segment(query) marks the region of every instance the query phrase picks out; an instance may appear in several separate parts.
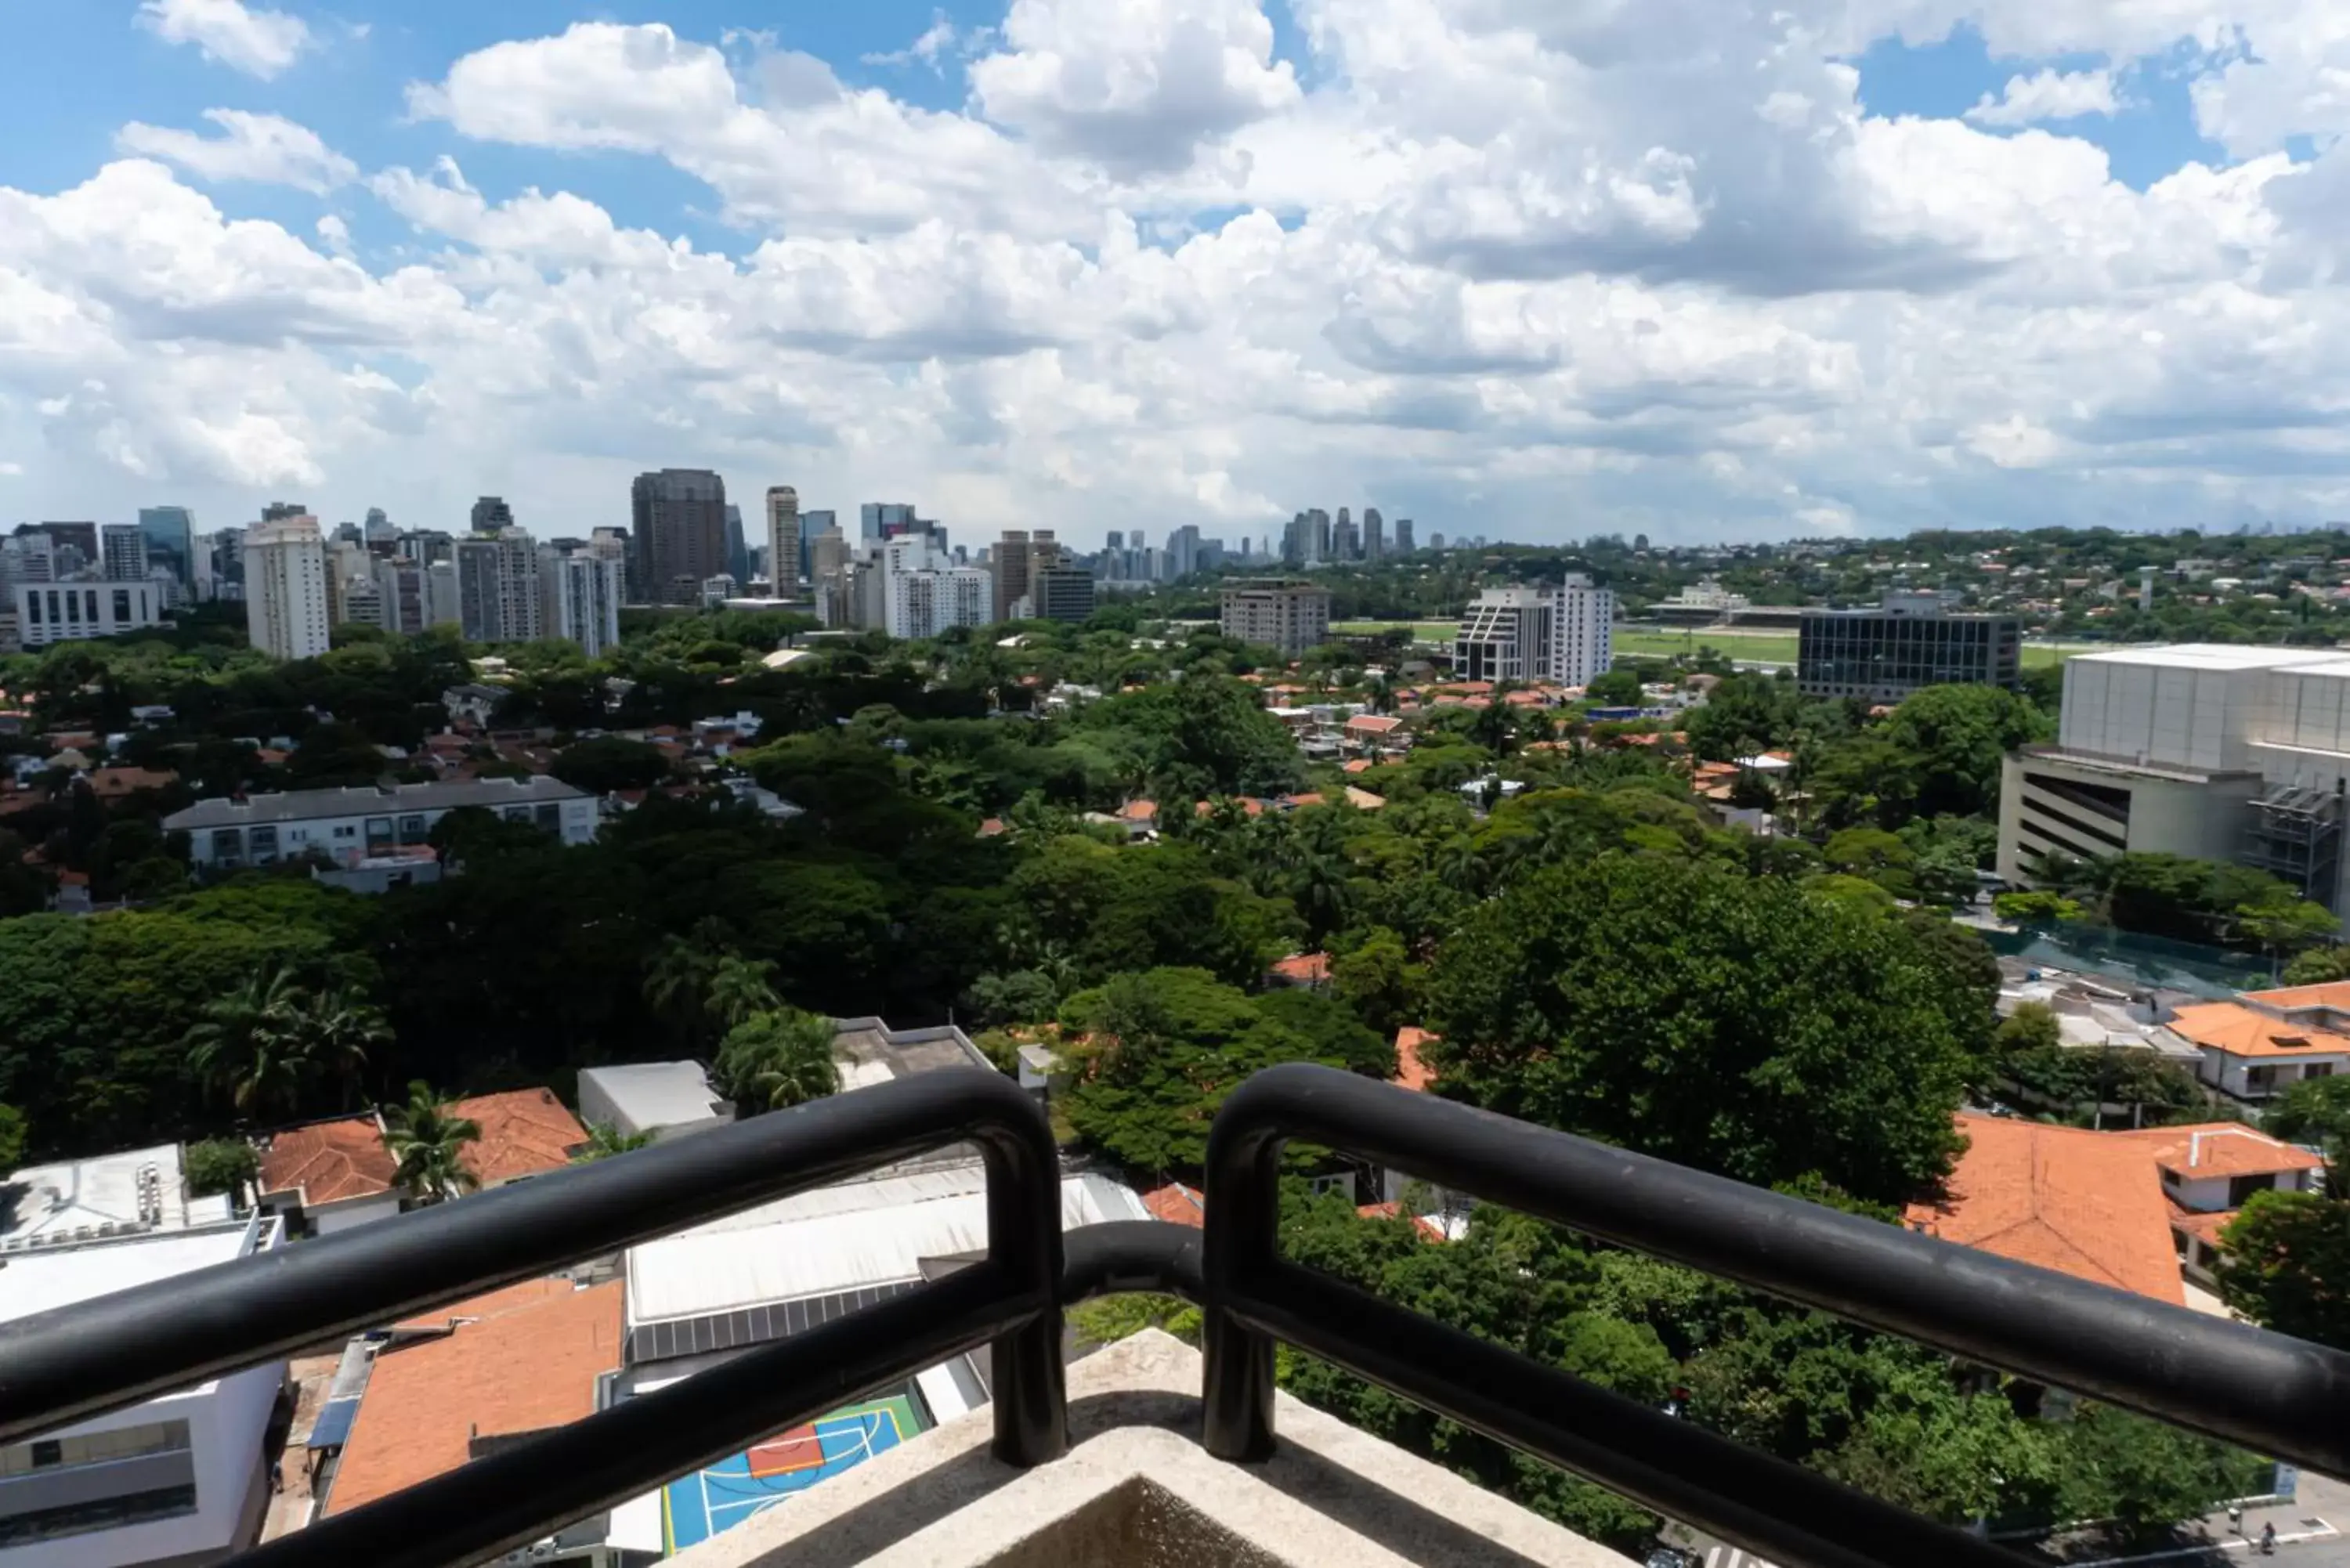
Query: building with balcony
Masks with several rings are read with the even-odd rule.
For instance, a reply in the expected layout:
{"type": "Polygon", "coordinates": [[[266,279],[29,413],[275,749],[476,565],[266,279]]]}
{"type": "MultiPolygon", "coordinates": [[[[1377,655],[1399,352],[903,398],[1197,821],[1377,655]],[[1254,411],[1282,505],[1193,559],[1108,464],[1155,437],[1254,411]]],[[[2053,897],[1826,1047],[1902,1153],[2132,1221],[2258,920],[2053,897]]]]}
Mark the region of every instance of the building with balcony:
{"type": "Polygon", "coordinates": [[[1557,586],[1514,586],[1486,589],[1464,610],[1455,646],[1455,676],[1466,681],[1554,681],[1571,686],[1583,686],[1611,667],[1614,602],[1612,591],[1594,586],[1586,576],[1571,574],[1557,586]]]}
{"type": "Polygon", "coordinates": [[[382,855],[397,846],[426,845],[434,826],[452,810],[487,808],[506,820],[535,825],[567,844],[587,844],[597,832],[598,809],[595,796],[550,776],[525,779],[490,779],[290,792],[203,800],[163,819],[165,831],[189,833],[192,864],[211,870],[269,865],[315,852],[338,864],[382,855]]]}
{"type": "Polygon", "coordinates": [[[1939,594],[1887,594],[1877,607],[1840,610],[1807,607],[1800,616],[1797,686],[1805,696],[1861,699],[1872,703],[1897,703],[1923,686],[1959,683],[2015,687],[2021,677],[2022,626],[2017,617],[1951,613],[1939,594]]]}
{"type": "Polygon", "coordinates": [[[1250,644],[1273,648],[1285,654],[1298,654],[1329,640],[1330,591],[1305,582],[1237,581],[1225,585],[1221,598],[1221,630],[1224,637],[1250,644]]]}
{"type": "MultiPolygon", "coordinates": [[[[284,1362],[273,1360],[0,1449],[0,1568],[120,1568],[211,1562],[244,1549],[256,1539],[271,1490],[264,1443],[285,1376],[284,1362]]],[[[274,1219],[258,1218],[178,1226],[107,1225],[107,1234],[37,1233],[0,1244],[0,1322],[10,1322],[276,1249],[282,1233],[274,1219]]]]}

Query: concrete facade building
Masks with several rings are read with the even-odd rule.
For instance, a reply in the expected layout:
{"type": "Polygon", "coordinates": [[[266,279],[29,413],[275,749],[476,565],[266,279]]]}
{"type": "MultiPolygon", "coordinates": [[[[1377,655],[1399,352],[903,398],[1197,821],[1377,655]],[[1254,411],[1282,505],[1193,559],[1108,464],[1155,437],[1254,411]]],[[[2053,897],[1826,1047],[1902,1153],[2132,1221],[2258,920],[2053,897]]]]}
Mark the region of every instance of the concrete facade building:
{"type": "Polygon", "coordinates": [[[286,660],[324,655],[330,646],[332,618],[324,542],[317,520],[305,514],[265,520],[245,530],[243,541],[244,589],[251,644],[286,660]]]}
{"type": "Polygon", "coordinates": [[[145,534],[137,524],[106,524],[101,531],[101,569],[106,579],[120,582],[140,581],[148,576],[150,565],[145,534]]]}
{"type": "Polygon", "coordinates": [[[162,622],[166,589],[153,578],[132,582],[81,580],[46,585],[29,582],[16,584],[0,601],[14,616],[19,645],[29,651],[58,642],[112,637],[154,628],[162,622]]]}
{"type": "Polygon", "coordinates": [[[461,628],[467,640],[496,643],[529,641],[546,636],[546,590],[541,579],[540,549],[525,530],[510,526],[493,535],[479,535],[458,542],[455,554],[461,628]]]}
{"type": "Polygon", "coordinates": [[[184,590],[192,596],[196,586],[194,572],[194,533],[192,512],[184,506],[161,506],[140,509],[138,527],[144,536],[149,564],[168,566],[184,590]]]}
{"type": "Polygon", "coordinates": [[[1222,594],[1220,625],[1225,637],[1295,654],[1329,640],[1330,592],[1309,583],[1267,581],[1233,581],[1222,594]]]}
{"type": "Polygon", "coordinates": [[[1585,685],[1612,666],[1613,594],[1581,574],[1571,574],[1558,586],[1517,586],[1486,589],[1465,609],[1455,646],[1455,677],[1471,680],[1548,680],[1574,686],[1585,685]]]}
{"type": "Polygon", "coordinates": [[[2015,687],[2021,677],[2022,626],[2017,617],[1950,613],[1938,594],[1888,594],[1877,609],[1805,609],[1800,622],[1797,669],[1798,689],[1807,696],[1859,698],[1871,702],[1897,702],[1920,688],[1935,684],[1965,683],[2015,687]]]}
{"type": "Polygon", "coordinates": [[[611,1065],[581,1069],[577,1078],[580,1120],[588,1127],[609,1126],[627,1137],[650,1135],[656,1143],[728,1124],[734,1119],[734,1107],[712,1087],[705,1069],[694,1061],[611,1065]]]}
{"type": "Polygon", "coordinates": [[[2128,850],[2237,861],[2272,873],[2328,908],[2344,909],[2345,791],[2350,791],[2350,654],[2306,649],[2190,644],[2079,655],[2066,662],[2057,743],[2013,753],[2004,766],[1998,864],[2003,878],[2024,883],[2048,854],[2087,858],[2128,850]]]}
{"type": "Polygon", "coordinates": [[[789,597],[798,587],[802,564],[801,523],[796,491],[792,486],[773,486],[765,493],[770,590],[775,597],[789,597]]]}
{"type": "Polygon", "coordinates": [[[598,658],[618,645],[619,636],[619,612],[624,594],[624,573],[621,562],[583,551],[559,556],[546,550],[540,564],[542,581],[550,587],[552,605],[545,634],[575,641],[588,658],[598,658]]]}
{"type": "Polygon", "coordinates": [[[523,779],[492,779],[262,794],[241,800],[212,797],[165,817],[165,831],[190,833],[192,863],[207,870],[266,866],[315,851],[335,861],[425,844],[440,818],[461,806],[491,809],[505,820],[534,824],[568,844],[588,843],[597,832],[598,805],[594,795],[549,776],[523,779]]]}
{"type": "MultiPolygon", "coordinates": [[[[215,1562],[255,1542],[271,1491],[264,1443],[286,1367],[276,1361],[0,1449],[0,1568],[120,1568],[215,1562]]],[[[88,1300],[276,1249],[283,1234],[274,1218],[232,1219],[173,1231],[134,1220],[104,1234],[55,1242],[10,1241],[0,1274],[0,1321],[71,1307],[88,1300]]]]}
{"type": "Polygon", "coordinates": [[[630,539],[638,560],[639,589],[650,602],[690,606],[700,602],[702,584],[729,570],[723,479],[712,471],[666,469],[639,475],[633,483],[630,539]]]}

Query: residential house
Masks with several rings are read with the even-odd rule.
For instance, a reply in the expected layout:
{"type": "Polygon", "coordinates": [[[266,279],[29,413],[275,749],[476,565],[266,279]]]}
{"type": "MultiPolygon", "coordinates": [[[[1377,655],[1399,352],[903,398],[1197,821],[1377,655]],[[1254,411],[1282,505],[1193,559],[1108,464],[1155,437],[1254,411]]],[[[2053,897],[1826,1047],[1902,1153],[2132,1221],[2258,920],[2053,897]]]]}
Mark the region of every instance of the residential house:
{"type": "Polygon", "coordinates": [[[2298,1191],[2314,1189],[2321,1180],[2324,1163],[2319,1157],[2240,1123],[2211,1123],[2120,1132],[2106,1136],[2131,1141],[2145,1149],[2158,1171],[2160,1189],[2171,1205],[2171,1233],[2175,1250],[2189,1278],[2216,1290],[2220,1235],[2252,1195],[2264,1190],[2298,1191]]]}
{"type": "Polygon", "coordinates": [[[444,1107],[448,1116],[475,1123],[479,1136],[462,1146],[461,1159],[483,1191],[567,1166],[573,1157],[588,1141],[588,1132],[551,1090],[542,1087],[487,1095],[457,1101],[444,1107]]]}
{"type": "Polygon", "coordinates": [[[374,1112],[320,1120],[270,1132],[260,1140],[256,1205],[263,1211],[280,1215],[291,1235],[326,1235],[400,1213],[405,1195],[397,1183],[396,1162],[385,1144],[383,1123],[374,1112]]]}
{"type": "Polygon", "coordinates": [[[2199,1080],[2241,1102],[2264,1103],[2297,1082],[2350,1072],[2350,985],[2338,984],[2246,994],[2238,1001],[2199,1003],[2179,1008],[2159,1032],[2196,1051],[2199,1080]]]}
{"type": "Polygon", "coordinates": [[[580,1120],[590,1125],[610,1126],[625,1138],[649,1135],[658,1142],[725,1125],[734,1120],[733,1106],[714,1090],[702,1064],[684,1061],[611,1065],[581,1069],[577,1077],[580,1120]]]}

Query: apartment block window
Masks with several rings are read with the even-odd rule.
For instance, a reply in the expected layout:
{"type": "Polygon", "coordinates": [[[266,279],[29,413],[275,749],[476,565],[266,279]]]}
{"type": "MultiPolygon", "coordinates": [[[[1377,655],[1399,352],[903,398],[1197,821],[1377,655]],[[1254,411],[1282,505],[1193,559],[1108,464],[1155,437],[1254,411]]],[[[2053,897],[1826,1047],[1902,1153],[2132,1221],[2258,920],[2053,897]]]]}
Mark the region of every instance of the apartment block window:
{"type": "Polygon", "coordinates": [[[26,601],[28,623],[35,626],[44,625],[43,604],[44,596],[39,592],[26,594],[26,601]]]}
{"type": "Polygon", "coordinates": [[[430,830],[426,816],[421,814],[411,814],[401,817],[400,821],[400,841],[402,845],[411,846],[425,843],[429,839],[430,830]]]}
{"type": "Polygon", "coordinates": [[[86,623],[94,626],[99,623],[98,589],[85,589],[84,597],[87,608],[85,618],[86,623]]]}
{"type": "Polygon", "coordinates": [[[248,846],[252,859],[255,865],[265,865],[273,863],[276,857],[278,847],[277,831],[274,826],[256,826],[249,831],[248,846]]]}
{"type": "Polygon", "coordinates": [[[115,620],[118,625],[128,625],[132,619],[130,591],[127,588],[118,588],[112,591],[115,620]]]}

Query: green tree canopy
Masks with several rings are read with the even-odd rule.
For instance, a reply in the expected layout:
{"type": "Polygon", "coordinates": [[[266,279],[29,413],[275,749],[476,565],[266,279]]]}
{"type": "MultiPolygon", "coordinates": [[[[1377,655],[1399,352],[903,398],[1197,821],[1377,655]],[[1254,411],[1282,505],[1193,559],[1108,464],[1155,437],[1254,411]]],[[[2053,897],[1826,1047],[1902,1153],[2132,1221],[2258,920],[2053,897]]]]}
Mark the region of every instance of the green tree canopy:
{"type": "Polygon", "coordinates": [[[1814,1172],[1857,1197],[1902,1202],[1942,1176],[1958,1147],[1952,1118],[1967,1085],[1982,1071],[1976,1045],[1990,1027],[1983,1002],[1900,920],[1714,863],[1617,856],[1541,873],[1478,909],[1439,953],[1432,979],[1430,1023],[1443,1038],[1429,1050],[1450,1089],[1491,1108],[1766,1185],[1814,1172]]]}

